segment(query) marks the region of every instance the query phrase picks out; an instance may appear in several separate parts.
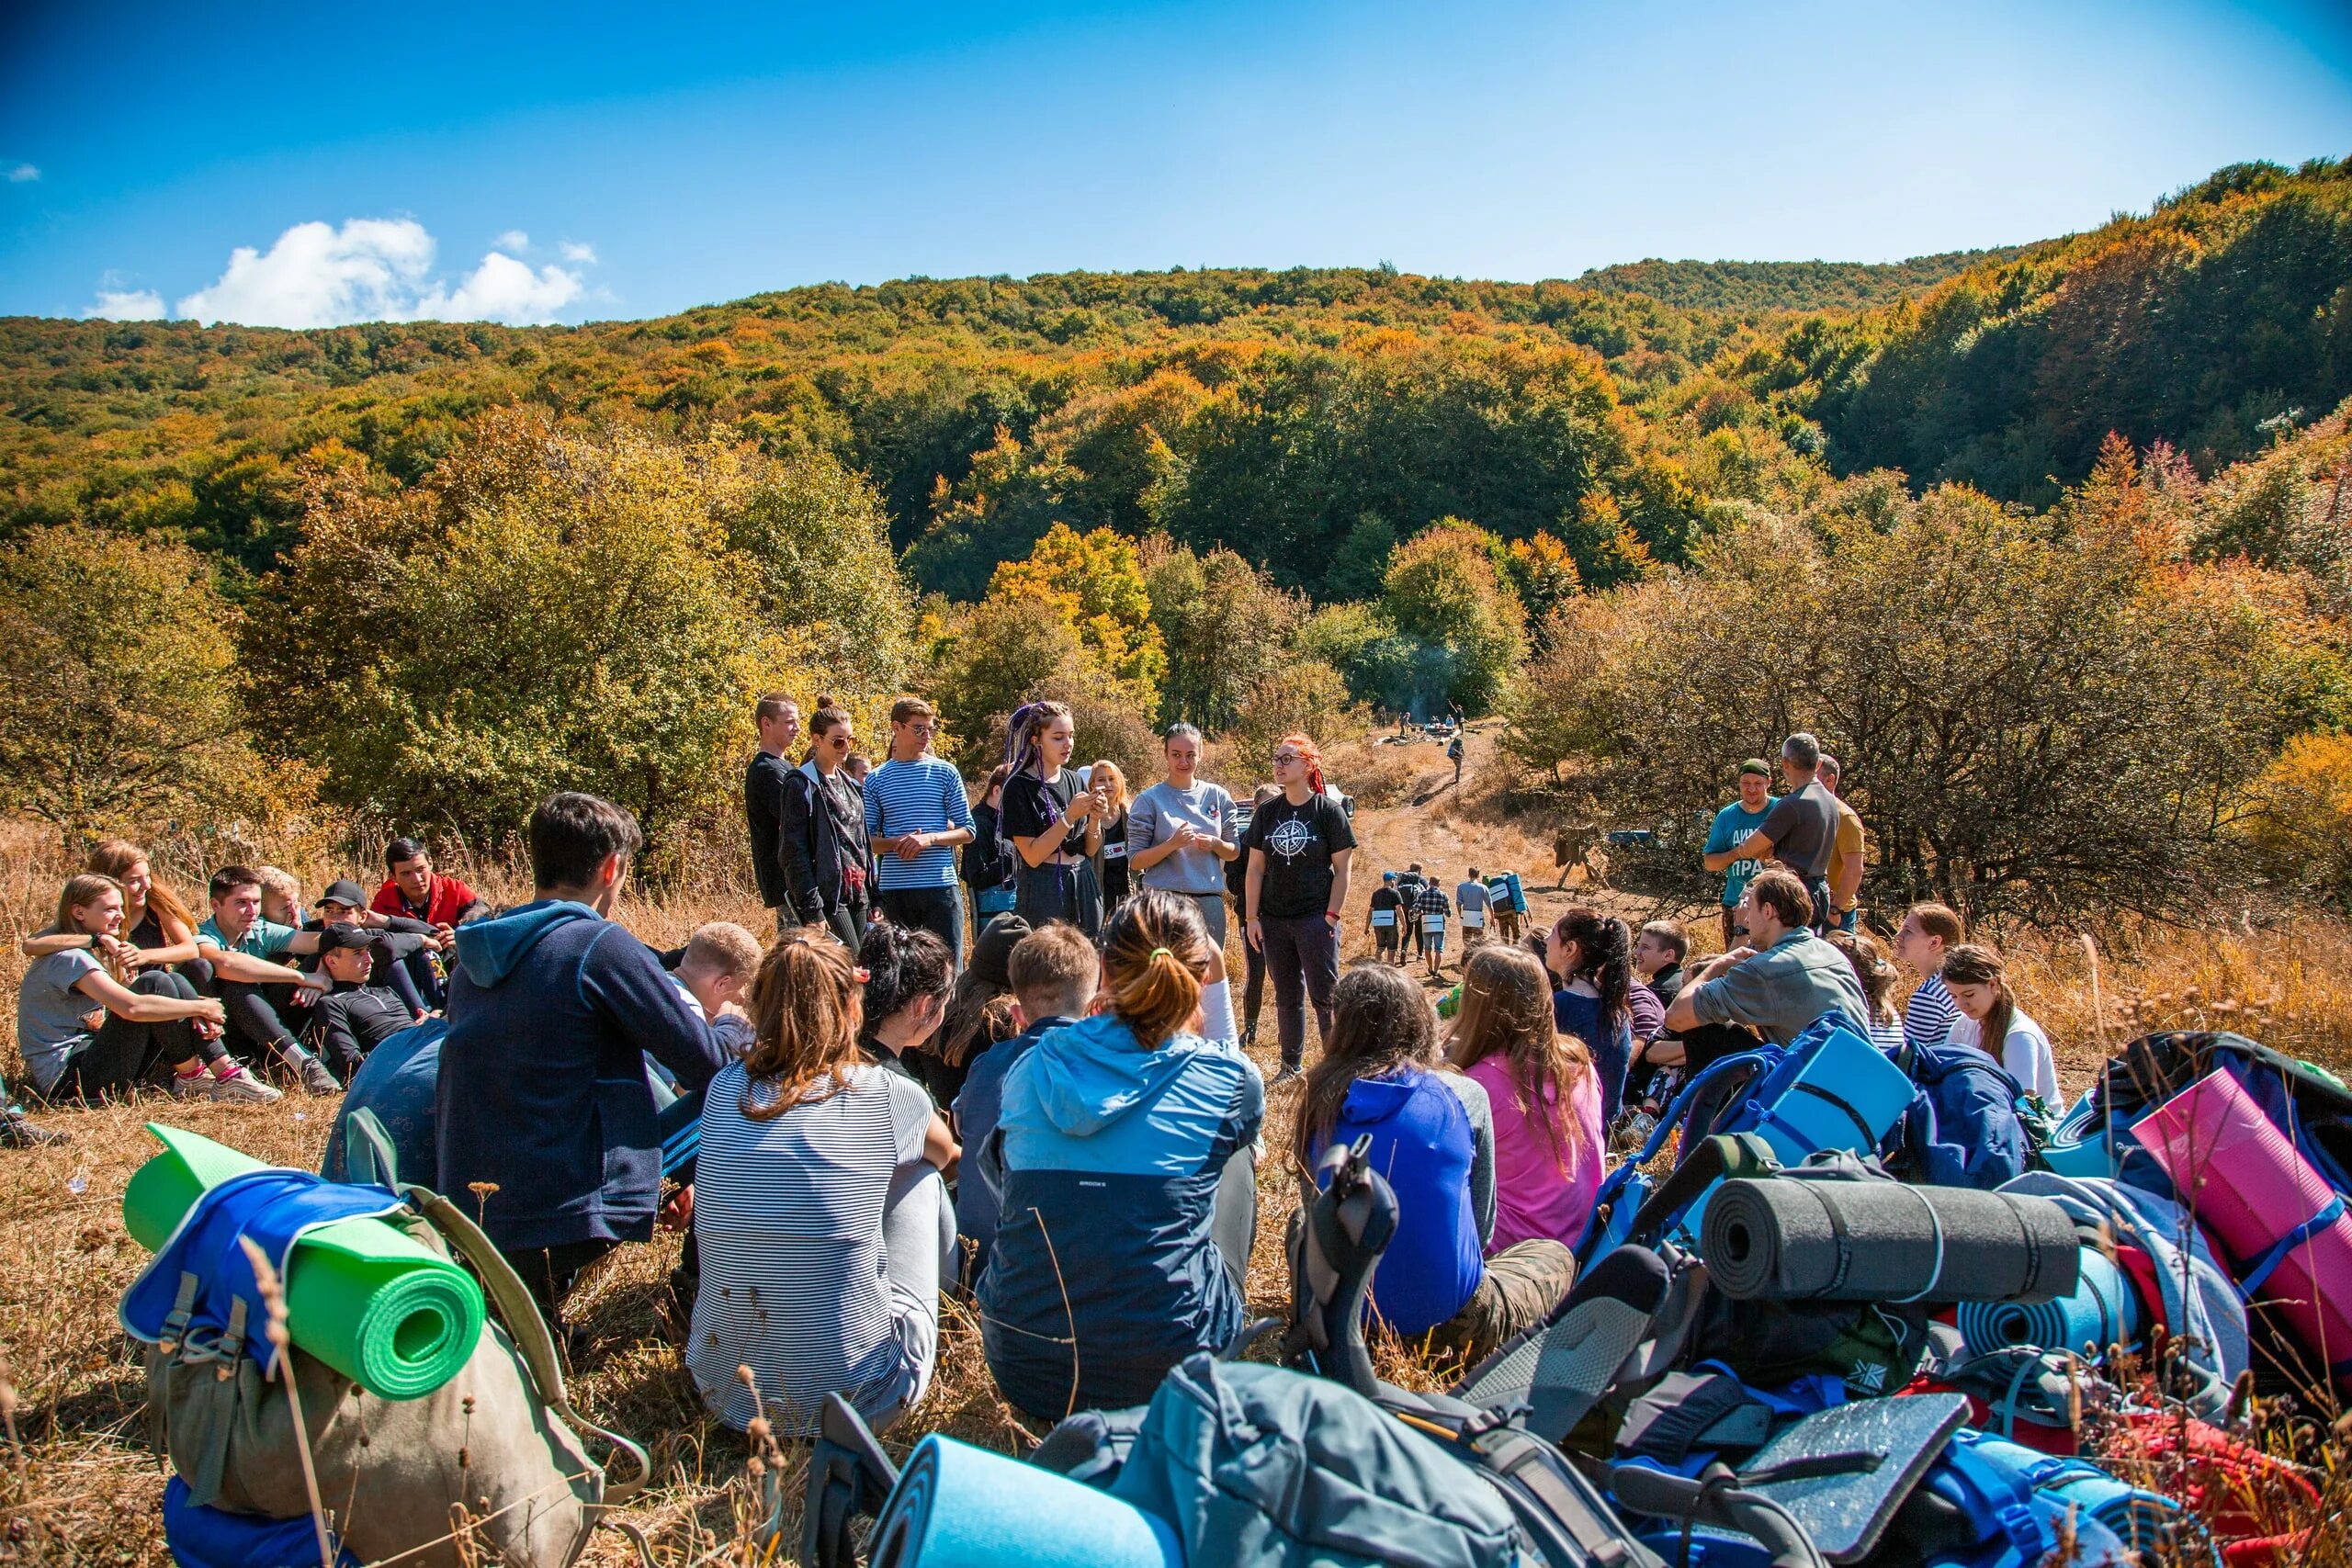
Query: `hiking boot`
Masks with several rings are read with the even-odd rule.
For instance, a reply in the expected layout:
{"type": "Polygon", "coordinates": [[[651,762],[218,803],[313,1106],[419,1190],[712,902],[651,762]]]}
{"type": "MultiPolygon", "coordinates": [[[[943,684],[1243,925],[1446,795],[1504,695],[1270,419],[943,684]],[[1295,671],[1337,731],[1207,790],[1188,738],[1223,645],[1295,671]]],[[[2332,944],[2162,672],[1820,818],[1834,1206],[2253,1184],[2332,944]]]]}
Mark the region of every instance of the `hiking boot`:
{"type": "Polygon", "coordinates": [[[0,1148],[28,1148],[66,1144],[72,1141],[71,1134],[62,1131],[41,1127],[30,1122],[20,1109],[12,1106],[0,1111],[0,1148]]]}
{"type": "MultiPolygon", "coordinates": [[[[201,1098],[226,1103],[265,1104],[277,1101],[283,1098],[281,1090],[260,1080],[242,1066],[226,1075],[204,1073],[200,1078],[209,1081],[184,1098],[201,1098]]],[[[175,1094],[181,1094],[181,1086],[188,1080],[183,1079],[175,1083],[175,1094]]]]}
{"type": "Polygon", "coordinates": [[[319,1057],[304,1053],[293,1063],[300,1084],[305,1093],[313,1096],[327,1096],[342,1093],[342,1087],[319,1057]]]}

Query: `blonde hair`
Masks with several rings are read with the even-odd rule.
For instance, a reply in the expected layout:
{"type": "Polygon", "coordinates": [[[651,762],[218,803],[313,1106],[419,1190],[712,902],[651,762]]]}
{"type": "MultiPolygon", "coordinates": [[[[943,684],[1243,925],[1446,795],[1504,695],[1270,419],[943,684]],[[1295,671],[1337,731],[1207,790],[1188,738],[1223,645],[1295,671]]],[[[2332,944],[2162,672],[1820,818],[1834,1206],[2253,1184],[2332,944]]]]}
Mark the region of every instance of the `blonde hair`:
{"type": "Polygon", "coordinates": [[[754,978],[748,1010],[755,1039],[744,1060],[748,1081],[740,1107],[747,1118],[763,1122],[781,1115],[807,1099],[824,1099],[849,1087],[852,1072],[861,1059],[857,1037],[863,1015],[862,983],[851,954],[823,928],[804,928],[780,940],[763,958],[754,978]],[[767,1089],[764,1100],[753,1091],[767,1089]]]}
{"type": "Polygon", "coordinates": [[[289,907],[299,912],[300,906],[300,886],[299,882],[290,873],[272,865],[263,865],[255,868],[254,874],[262,886],[284,898],[289,907]]]}
{"type": "Polygon", "coordinates": [[[1127,1025],[1144,1049],[1154,1049],[1178,1031],[1198,1008],[1210,955],[1204,923],[1193,900],[1163,889],[1147,887],[1120,907],[1104,931],[1103,962],[1112,1012],[1127,1025]]]}
{"type": "MultiPolygon", "coordinates": [[[[94,873],[83,873],[69,878],[61,891],[52,930],[61,934],[71,934],[82,931],[74,919],[74,911],[96,903],[106,892],[111,891],[121,897],[122,887],[112,877],[94,873]]],[[[119,983],[129,984],[130,976],[114,964],[107,963],[102,965],[119,983]]]]}
{"type": "Polygon", "coordinates": [[[1128,784],[1122,770],[1109,759],[1094,762],[1089,772],[1090,788],[1095,780],[1104,778],[1110,781],[1112,795],[1110,809],[1114,814],[1126,808],[1131,799],[1128,784]]]}
{"type": "Polygon", "coordinates": [[[1565,1172],[1578,1133],[1568,1109],[1573,1090],[1594,1071],[1590,1051],[1577,1036],[1562,1034],[1556,1027],[1550,978],[1544,964],[1521,947],[1488,945],[1475,950],[1464,962],[1460,1005],[1445,1041],[1447,1059],[1464,1071],[1490,1056],[1502,1056],[1517,1111],[1543,1125],[1559,1169],[1565,1172]]]}
{"type": "Polygon", "coordinates": [[[712,921],[700,926],[690,934],[680,965],[717,976],[750,982],[757,972],[763,953],[758,939],[745,927],[730,921],[712,921]]]}

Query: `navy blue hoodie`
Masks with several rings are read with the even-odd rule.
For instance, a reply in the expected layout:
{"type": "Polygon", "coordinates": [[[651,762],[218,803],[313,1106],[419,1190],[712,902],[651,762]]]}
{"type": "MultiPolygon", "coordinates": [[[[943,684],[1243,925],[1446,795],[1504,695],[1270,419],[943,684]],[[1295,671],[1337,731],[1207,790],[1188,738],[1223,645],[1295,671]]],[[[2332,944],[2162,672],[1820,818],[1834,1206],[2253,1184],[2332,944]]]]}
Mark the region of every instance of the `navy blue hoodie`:
{"type": "Polygon", "coordinates": [[[1906,1157],[1905,1179],[1921,1184],[1993,1190],[2024,1173],[2030,1165],[2030,1146],[2016,1109],[2020,1089],[2000,1065],[1972,1046],[1946,1044],[1921,1047],[1906,1066],[1917,1088],[1914,1102],[1890,1137],[1906,1157]]]}
{"type": "Polygon", "coordinates": [[[576,902],[548,899],[459,928],[435,1096],[439,1190],[471,1207],[471,1183],[496,1183],[480,1212],[492,1243],[510,1252],[591,1240],[650,1240],[662,1176],[662,1141],[644,1053],[672,1070],[686,1091],[702,1090],[723,1064],[723,1054],[650,949],[622,927],[576,902]]]}

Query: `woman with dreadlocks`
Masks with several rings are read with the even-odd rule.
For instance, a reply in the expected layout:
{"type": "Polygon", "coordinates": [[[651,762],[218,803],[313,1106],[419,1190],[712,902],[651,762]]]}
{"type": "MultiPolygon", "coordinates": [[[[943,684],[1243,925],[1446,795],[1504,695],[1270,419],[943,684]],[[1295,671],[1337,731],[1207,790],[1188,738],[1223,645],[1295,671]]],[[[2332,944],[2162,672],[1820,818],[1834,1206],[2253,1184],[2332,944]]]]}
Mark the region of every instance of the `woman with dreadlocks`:
{"type": "Polygon", "coordinates": [[[1101,850],[1103,829],[1102,801],[1067,764],[1074,750],[1075,733],[1071,710],[1062,703],[1046,701],[1026,705],[1012,716],[1008,728],[1010,773],[1003,789],[1000,829],[1014,850],[1015,910],[1035,929],[1057,919],[1076,925],[1091,938],[1100,934],[1103,905],[1091,858],[1101,850]]]}

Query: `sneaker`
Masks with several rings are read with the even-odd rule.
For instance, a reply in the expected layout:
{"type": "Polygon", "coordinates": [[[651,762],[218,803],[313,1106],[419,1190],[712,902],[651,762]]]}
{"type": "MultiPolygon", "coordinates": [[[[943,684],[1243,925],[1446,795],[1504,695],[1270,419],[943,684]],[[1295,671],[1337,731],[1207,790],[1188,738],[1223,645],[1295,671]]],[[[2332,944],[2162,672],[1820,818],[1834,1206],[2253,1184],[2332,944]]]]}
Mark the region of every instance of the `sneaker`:
{"type": "Polygon", "coordinates": [[[1303,1079],[1304,1074],[1300,1067],[1284,1066],[1279,1071],[1269,1087],[1279,1088],[1289,1083],[1303,1079]]]}
{"type": "Polygon", "coordinates": [[[304,1053],[293,1063],[300,1086],[306,1094],[316,1096],[327,1096],[342,1093],[342,1088],[332,1073],[318,1057],[304,1053]]]}
{"type": "MultiPolygon", "coordinates": [[[[188,1098],[200,1097],[222,1102],[261,1104],[275,1102],[282,1099],[282,1091],[259,1080],[241,1066],[228,1075],[204,1074],[209,1086],[188,1098]]],[[[175,1092],[179,1093],[179,1084],[175,1084],[175,1092]]]]}
{"type": "Polygon", "coordinates": [[[28,1148],[68,1144],[72,1141],[71,1134],[62,1131],[41,1127],[30,1122],[20,1109],[11,1106],[0,1111],[0,1148],[28,1148]]]}
{"type": "Polygon", "coordinates": [[[200,1067],[196,1072],[175,1074],[169,1089],[174,1099],[186,1100],[210,1099],[210,1089],[215,1080],[213,1073],[200,1067]]]}

